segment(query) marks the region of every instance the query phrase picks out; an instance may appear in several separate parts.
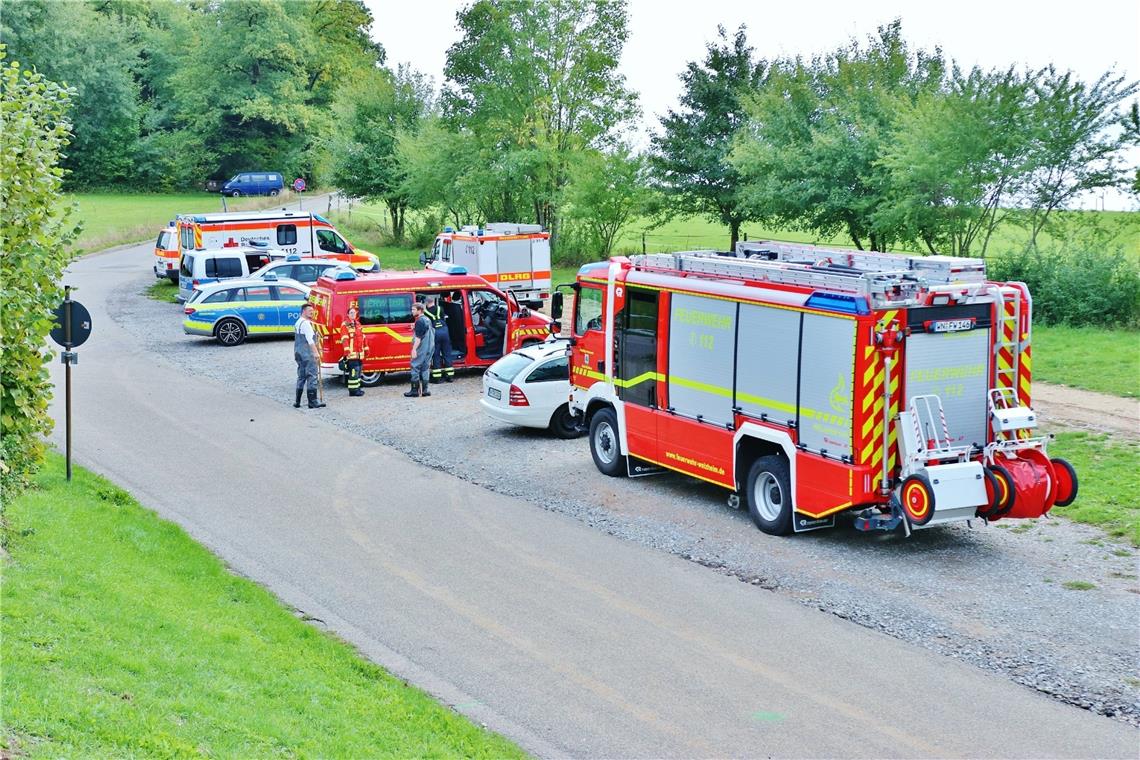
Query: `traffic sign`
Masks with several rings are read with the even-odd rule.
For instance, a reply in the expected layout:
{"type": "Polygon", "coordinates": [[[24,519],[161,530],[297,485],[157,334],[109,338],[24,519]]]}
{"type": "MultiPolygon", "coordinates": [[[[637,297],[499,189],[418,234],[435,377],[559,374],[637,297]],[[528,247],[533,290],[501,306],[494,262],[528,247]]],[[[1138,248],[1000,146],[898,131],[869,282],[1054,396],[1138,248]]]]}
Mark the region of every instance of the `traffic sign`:
{"type": "Polygon", "coordinates": [[[80,303],[69,299],[58,306],[54,313],[55,324],[50,334],[54,341],[65,348],[73,348],[81,345],[90,337],[92,321],[88,310],[80,303]],[[68,307],[70,308],[70,335],[67,334],[65,319],[68,307]]]}
{"type": "Polygon", "coordinates": [[[302,178],[299,177],[294,180],[292,186],[295,192],[303,192],[306,188],[306,181],[302,178]]]}

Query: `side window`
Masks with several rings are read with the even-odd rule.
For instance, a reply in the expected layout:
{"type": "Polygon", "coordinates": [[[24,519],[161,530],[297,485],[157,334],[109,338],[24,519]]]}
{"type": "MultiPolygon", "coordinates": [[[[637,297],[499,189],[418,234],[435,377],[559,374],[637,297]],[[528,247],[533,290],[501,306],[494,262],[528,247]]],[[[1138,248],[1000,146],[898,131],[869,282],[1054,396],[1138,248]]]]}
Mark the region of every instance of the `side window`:
{"type": "Polygon", "coordinates": [[[320,249],[332,253],[346,253],[347,247],[343,240],[336,233],[329,230],[321,229],[316,231],[316,235],[320,249]]]}
{"type": "Polygon", "coordinates": [[[183,226],[180,228],[181,244],[181,248],[184,250],[189,250],[194,248],[194,238],[192,229],[188,226],[183,226]]]}
{"type": "Polygon", "coordinates": [[[217,260],[211,257],[206,259],[204,269],[204,276],[208,278],[217,277],[217,267],[216,262],[217,260]]]}
{"type": "Polygon", "coordinates": [[[214,293],[202,300],[202,304],[211,303],[226,303],[234,292],[233,290],[223,290],[214,293]]]}
{"type": "Polygon", "coordinates": [[[412,294],[388,294],[382,295],[362,296],[359,300],[360,320],[363,325],[408,324],[413,322],[411,309],[412,303],[412,294]]]}
{"type": "Polygon", "coordinates": [[[318,276],[318,269],[315,265],[307,264],[302,265],[293,265],[291,275],[285,275],[300,282],[307,283],[311,283],[315,282],[318,276]]]}
{"type": "Polygon", "coordinates": [[[542,364],[530,373],[526,380],[528,383],[560,381],[569,381],[569,375],[568,358],[564,356],[542,364]]]}
{"type": "Polygon", "coordinates": [[[180,275],[190,278],[194,277],[193,272],[194,258],[185,254],[182,258],[181,262],[180,275]]]}
{"type": "MultiPolygon", "coordinates": [[[[222,278],[235,277],[241,277],[243,272],[240,259],[231,257],[210,259],[207,262],[207,270],[211,262],[215,264],[216,272],[214,276],[222,278]]],[[[207,271],[207,277],[211,275],[207,271]]]]}
{"type": "Polygon", "coordinates": [[[245,302],[245,288],[232,288],[226,290],[220,291],[219,295],[225,295],[224,301],[229,302],[245,302]]]}
{"type": "Polygon", "coordinates": [[[602,299],[603,293],[601,288],[582,286],[578,292],[575,305],[574,335],[580,335],[589,330],[598,330],[602,328],[602,299]]]}
{"type": "Polygon", "coordinates": [[[156,240],[155,247],[161,249],[165,248],[165,241],[167,232],[163,231],[164,232],[160,232],[156,240]]]}
{"type": "Polygon", "coordinates": [[[247,301],[264,301],[273,300],[269,286],[250,286],[244,289],[247,301]]]}
{"type": "Polygon", "coordinates": [[[295,224],[285,224],[276,226],[278,246],[290,246],[297,244],[297,229],[295,224]]]}
{"type": "Polygon", "coordinates": [[[263,183],[267,181],[268,179],[267,175],[263,174],[252,175],[255,182],[263,183]]]}
{"type": "Polygon", "coordinates": [[[278,299],[282,301],[304,302],[307,298],[306,294],[302,291],[293,287],[283,286],[277,286],[278,299]]]}
{"type": "Polygon", "coordinates": [[[452,258],[452,245],[450,240],[443,242],[442,260],[446,262],[451,262],[452,258]]]}

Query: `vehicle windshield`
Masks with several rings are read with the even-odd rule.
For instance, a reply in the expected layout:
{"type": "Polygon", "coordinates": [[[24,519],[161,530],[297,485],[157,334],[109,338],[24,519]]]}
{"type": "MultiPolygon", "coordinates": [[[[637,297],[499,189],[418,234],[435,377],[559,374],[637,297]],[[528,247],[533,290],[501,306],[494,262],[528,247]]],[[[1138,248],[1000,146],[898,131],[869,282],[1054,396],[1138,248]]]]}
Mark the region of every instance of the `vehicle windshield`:
{"type": "Polygon", "coordinates": [[[489,374],[502,381],[508,383],[512,382],[522,370],[531,365],[534,361],[533,357],[521,352],[515,352],[504,357],[495,362],[488,370],[489,374]]]}

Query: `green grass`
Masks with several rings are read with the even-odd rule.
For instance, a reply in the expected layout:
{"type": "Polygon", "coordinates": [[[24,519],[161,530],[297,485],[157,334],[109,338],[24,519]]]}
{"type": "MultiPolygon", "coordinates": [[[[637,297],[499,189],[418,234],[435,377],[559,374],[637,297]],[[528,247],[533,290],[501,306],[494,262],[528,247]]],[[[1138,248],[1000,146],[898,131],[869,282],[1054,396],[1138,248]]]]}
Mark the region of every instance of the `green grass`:
{"type": "Polygon", "coordinates": [[[61,456],[52,455],[35,488],[8,503],[2,632],[4,700],[0,740],[4,755],[43,757],[174,757],[206,755],[224,757],[521,757],[524,753],[506,740],[480,728],[362,658],[347,645],[296,618],[265,590],[235,575],[176,526],[141,508],[123,489],[79,468],[71,485],[64,480],[61,456]]]}
{"type": "Polygon", "coordinates": [[[178,286],[164,278],[155,282],[146,288],[146,294],[152,299],[164,302],[173,303],[177,303],[178,286]]]}
{"type": "Polygon", "coordinates": [[[1111,535],[1128,539],[1134,546],[1140,546],[1140,444],[1085,432],[1060,432],[1049,448],[1049,455],[1066,458],[1076,470],[1079,482],[1078,495],[1074,503],[1066,507],[1056,507],[1054,513],[1076,521],[1101,527],[1111,535]]]}
{"type": "MultiPolygon", "coordinates": [[[[83,225],[76,245],[83,254],[118,245],[156,238],[159,231],[179,213],[195,213],[218,212],[223,210],[221,195],[214,193],[199,192],[166,194],[90,193],[67,196],[67,200],[78,203],[78,214],[74,219],[83,225]]],[[[294,196],[287,191],[276,198],[261,197],[255,198],[225,199],[228,210],[242,210],[275,206],[291,202],[294,196]]]]}
{"type": "Polygon", "coordinates": [[[1135,331],[1055,326],[1034,326],[1032,335],[1033,345],[1033,379],[1133,398],[1140,396],[1140,332],[1135,331]]]}
{"type": "Polygon", "coordinates": [[[1060,584],[1065,588],[1071,590],[1077,590],[1081,591],[1088,590],[1092,590],[1096,588],[1096,584],[1086,581],[1073,580],[1075,581],[1067,581],[1060,584]]]}

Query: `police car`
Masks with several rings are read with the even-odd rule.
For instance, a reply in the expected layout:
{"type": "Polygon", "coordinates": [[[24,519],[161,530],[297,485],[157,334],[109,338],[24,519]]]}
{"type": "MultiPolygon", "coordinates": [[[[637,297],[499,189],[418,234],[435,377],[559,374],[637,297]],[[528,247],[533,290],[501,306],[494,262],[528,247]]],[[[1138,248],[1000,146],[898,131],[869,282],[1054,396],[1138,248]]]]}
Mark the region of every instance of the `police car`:
{"type": "Polygon", "coordinates": [[[516,350],[493,363],[483,375],[483,392],[480,404],[484,412],[496,420],[525,427],[546,428],[560,438],[574,438],[582,434],[568,408],[569,389],[568,340],[555,339],[516,350]]]}
{"type": "Polygon", "coordinates": [[[244,342],[247,336],[291,334],[309,293],[309,287],[293,280],[279,279],[271,273],[264,278],[233,279],[205,286],[195,291],[185,305],[183,327],[186,334],[212,337],[225,346],[236,346],[244,342]]]}

